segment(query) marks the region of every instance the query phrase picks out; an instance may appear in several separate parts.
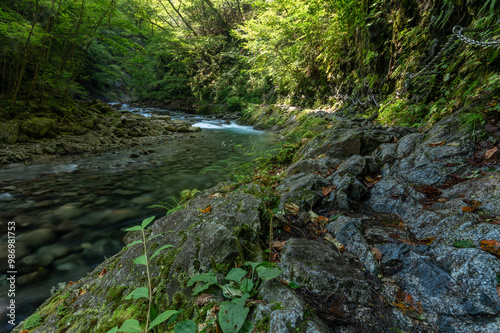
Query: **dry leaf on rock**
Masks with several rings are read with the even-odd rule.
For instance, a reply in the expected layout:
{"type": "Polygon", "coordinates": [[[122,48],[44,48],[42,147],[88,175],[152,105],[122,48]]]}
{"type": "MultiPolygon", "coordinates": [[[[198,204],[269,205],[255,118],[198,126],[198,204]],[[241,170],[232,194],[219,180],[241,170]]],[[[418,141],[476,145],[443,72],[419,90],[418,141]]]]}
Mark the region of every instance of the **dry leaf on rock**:
{"type": "Polygon", "coordinates": [[[345,251],[345,246],[340,242],[336,239],[331,236],[330,234],[326,234],[324,238],[326,240],[333,244],[336,247],[339,252],[341,252],[345,251]]]}
{"type": "Polygon", "coordinates": [[[216,198],[223,197],[227,196],[222,194],[218,192],[216,193],[215,193],[209,196],[210,198],[214,198],[214,197],[216,198]]]}
{"type": "Polygon", "coordinates": [[[336,189],[336,186],[330,186],[328,187],[322,187],[322,192],[323,196],[327,196],[329,194],[334,190],[336,189]]]}
{"type": "Polygon", "coordinates": [[[500,256],[500,242],[496,240],[483,240],[479,242],[479,243],[482,249],[496,255],[500,256]]]}
{"type": "Polygon", "coordinates": [[[450,142],[452,143],[448,143],[447,146],[455,147],[460,145],[460,143],[454,142],[450,142]]]}
{"type": "Polygon", "coordinates": [[[286,240],[282,240],[284,241],[274,241],[272,244],[272,248],[277,250],[281,250],[285,245],[286,244],[286,240]]]}
{"type": "Polygon", "coordinates": [[[371,247],[371,250],[374,255],[376,260],[380,261],[382,259],[382,255],[379,249],[375,247],[371,247]]]}
{"type": "Polygon", "coordinates": [[[498,148],[496,147],[493,148],[486,151],[484,157],[485,155],[485,159],[490,159],[494,154],[498,152],[498,148]]]}
{"type": "Polygon", "coordinates": [[[210,213],[212,208],[211,209],[211,205],[207,206],[205,209],[201,209],[199,210],[203,213],[210,213]]]}
{"type": "Polygon", "coordinates": [[[106,275],[107,271],[104,267],[103,269],[100,273],[98,277],[101,278],[105,273],[106,275]]]}
{"type": "Polygon", "coordinates": [[[207,293],[201,293],[197,298],[195,302],[195,305],[199,306],[203,306],[208,303],[213,296],[211,294],[207,293]]]}
{"type": "Polygon", "coordinates": [[[434,147],[444,145],[445,141],[438,141],[440,142],[430,143],[427,145],[430,147],[434,147]]]}
{"type": "Polygon", "coordinates": [[[301,208],[297,205],[293,203],[289,204],[284,204],[284,208],[293,214],[293,215],[297,215],[299,213],[300,209],[301,208]]]}

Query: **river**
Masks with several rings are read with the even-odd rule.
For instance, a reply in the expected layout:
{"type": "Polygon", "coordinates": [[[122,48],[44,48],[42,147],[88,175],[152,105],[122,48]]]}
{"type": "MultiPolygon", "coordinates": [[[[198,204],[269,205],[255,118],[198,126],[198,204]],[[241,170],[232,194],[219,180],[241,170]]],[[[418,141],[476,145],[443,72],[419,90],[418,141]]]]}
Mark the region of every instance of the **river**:
{"type": "MultiPolygon", "coordinates": [[[[275,135],[213,118],[154,109],[125,108],[125,110],[147,115],[158,113],[171,115],[173,119],[185,119],[202,128],[202,132],[185,134],[185,138],[160,145],[136,148],[124,151],[106,153],[90,157],[75,156],[37,165],[21,165],[0,171],[0,225],[5,230],[8,221],[16,223],[16,265],[17,275],[16,298],[16,324],[29,315],[50,295],[50,290],[59,284],[77,280],[88,273],[107,257],[117,253],[123,246],[124,229],[152,215],[160,217],[165,215],[166,210],[161,208],[145,208],[159,202],[174,203],[172,196],[178,197],[183,189],[204,189],[215,185],[218,180],[214,174],[203,172],[206,168],[225,160],[240,161],[249,160],[248,151],[255,157],[260,151],[269,150],[275,143],[275,135]]],[[[13,327],[6,324],[5,312],[7,301],[7,276],[0,276],[0,331],[7,331],[13,327]]],[[[7,272],[6,248],[7,234],[3,233],[0,239],[0,272],[7,272]]]]}

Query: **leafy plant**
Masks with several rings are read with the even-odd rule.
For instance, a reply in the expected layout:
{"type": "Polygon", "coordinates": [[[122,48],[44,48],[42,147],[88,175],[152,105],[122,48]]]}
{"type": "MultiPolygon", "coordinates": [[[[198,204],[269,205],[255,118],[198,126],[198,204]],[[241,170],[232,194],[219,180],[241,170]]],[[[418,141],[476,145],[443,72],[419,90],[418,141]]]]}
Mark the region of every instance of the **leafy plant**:
{"type": "Polygon", "coordinates": [[[192,295],[196,295],[206,290],[212,286],[217,286],[222,290],[223,294],[228,300],[224,302],[220,305],[218,322],[223,333],[238,333],[251,332],[253,328],[252,322],[245,321],[250,308],[244,306],[246,300],[255,295],[259,290],[264,280],[276,278],[283,271],[267,261],[261,262],[245,262],[245,266],[249,267],[251,271],[241,268],[234,268],[229,271],[225,278],[227,283],[220,285],[214,272],[198,274],[190,279],[187,284],[188,288],[198,282],[198,284],[194,290],[192,295]]]}
{"type": "Polygon", "coordinates": [[[181,190],[180,199],[175,196],[170,196],[169,201],[159,202],[149,206],[146,208],[162,208],[167,210],[166,216],[178,210],[185,208],[187,202],[197,195],[199,193],[201,193],[201,191],[197,189],[190,190],[186,189],[182,191],[181,190]]]}
{"type": "MultiPolygon", "coordinates": [[[[126,231],[141,231],[142,238],[127,245],[127,248],[139,244],[143,244],[144,253],[133,260],[136,265],[143,265],[146,267],[147,279],[147,287],[139,287],[133,290],[129,295],[125,297],[126,300],[135,299],[147,299],[148,303],[148,307],[146,315],[146,322],[143,328],[137,319],[127,319],[120,327],[116,326],[107,332],[109,333],[123,332],[138,333],[142,332],[146,333],[160,324],[179,314],[182,310],[168,310],[158,314],[158,310],[153,301],[153,294],[151,277],[149,269],[149,264],[150,260],[159,255],[162,250],[172,247],[172,245],[165,245],[156,250],[149,258],[146,245],[148,241],[161,235],[155,235],[151,236],[146,239],[145,230],[149,224],[156,218],[153,216],[142,221],[141,225],[139,225],[126,229],[126,231]]],[[[196,324],[191,320],[186,320],[175,325],[175,332],[182,332],[187,333],[196,332],[196,324]]]]}

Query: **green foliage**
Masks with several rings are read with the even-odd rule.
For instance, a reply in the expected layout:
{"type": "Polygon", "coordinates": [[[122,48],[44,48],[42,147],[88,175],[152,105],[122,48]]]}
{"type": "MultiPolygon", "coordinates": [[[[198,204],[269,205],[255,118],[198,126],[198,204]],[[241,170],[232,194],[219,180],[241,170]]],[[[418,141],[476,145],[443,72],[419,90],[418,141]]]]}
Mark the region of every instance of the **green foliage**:
{"type": "Polygon", "coordinates": [[[23,327],[24,329],[29,330],[35,328],[40,325],[43,321],[42,317],[37,313],[35,313],[26,319],[26,320],[23,327]]]}
{"type": "MultiPolygon", "coordinates": [[[[138,320],[134,319],[127,319],[120,327],[116,326],[107,332],[110,333],[123,332],[136,333],[145,333],[168,320],[180,313],[183,310],[168,310],[158,314],[157,306],[153,301],[153,295],[152,282],[149,267],[149,261],[160,254],[162,250],[172,247],[172,245],[165,245],[155,251],[152,255],[148,257],[147,247],[146,243],[160,235],[154,235],[146,238],[145,231],[149,224],[154,220],[154,216],[143,220],[141,224],[125,230],[130,232],[137,231],[141,232],[141,239],[135,241],[127,245],[127,248],[140,244],[144,245],[143,246],[144,253],[133,260],[136,265],[144,265],[146,269],[147,279],[147,287],[139,287],[133,290],[130,294],[125,297],[125,300],[147,299],[148,305],[146,316],[146,322],[143,328],[138,320]]],[[[188,320],[176,324],[175,332],[192,333],[197,331],[196,326],[192,321],[188,320]]]]}
{"type": "Polygon", "coordinates": [[[194,188],[193,190],[186,189],[180,192],[180,198],[174,197],[176,196],[171,196],[168,201],[163,202],[159,202],[149,206],[146,208],[162,208],[167,210],[166,215],[172,214],[174,212],[185,208],[188,201],[195,197],[198,194],[202,192],[194,188]]]}
{"type": "Polygon", "coordinates": [[[216,286],[221,289],[225,298],[229,299],[220,305],[218,320],[221,329],[223,333],[237,333],[252,332],[253,326],[251,322],[245,321],[249,312],[249,308],[245,306],[245,301],[249,298],[253,296],[258,292],[263,281],[278,277],[282,271],[269,262],[264,261],[262,262],[245,262],[245,266],[248,267],[248,270],[241,268],[233,268],[227,274],[225,279],[228,283],[222,285],[218,284],[217,275],[213,272],[199,274],[194,276],[188,281],[187,286],[190,287],[197,283],[197,287],[193,290],[193,295],[196,295],[212,286],[216,286]]]}

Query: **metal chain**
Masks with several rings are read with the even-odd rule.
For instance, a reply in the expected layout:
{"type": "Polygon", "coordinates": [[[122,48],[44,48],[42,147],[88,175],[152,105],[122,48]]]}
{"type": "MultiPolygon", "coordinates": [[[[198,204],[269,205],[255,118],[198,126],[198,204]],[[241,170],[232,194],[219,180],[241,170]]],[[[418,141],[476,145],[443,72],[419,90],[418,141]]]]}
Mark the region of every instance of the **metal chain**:
{"type": "MultiPolygon", "coordinates": [[[[432,75],[439,74],[439,72],[426,72],[444,53],[456,37],[467,45],[476,46],[488,47],[500,45],[500,40],[485,42],[480,41],[464,36],[463,33],[484,31],[486,29],[467,29],[457,25],[452,29],[452,33],[445,44],[437,54],[419,71],[415,73],[410,72],[406,73],[403,87],[395,93],[398,97],[408,90],[409,82],[416,77],[423,75],[432,75]]],[[[380,107],[373,94],[367,97],[363,103],[359,98],[353,98],[347,95],[341,95],[340,98],[331,96],[324,96],[329,100],[335,99],[340,99],[344,102],[349,101],[356,105],[360,105],[364,106],[371,101],[378,107],[380,107]]],[[[294,95],[283,96],[281,97],[291,98],[298,95],[300,99],[310,98],[312,97],[303,94],[299,95],[292,94],[294,95]]],[[[391,98],[385,105],[389,104],[393,98],[391,98]]],[[[321,98],[313,97],[316,101],[321,98]]]]}
{"type": "Polygon", "coordinates": [[[469,45],[487,47],[498,45],[500,45],[500,40],[493,41],[489,42],[484,42],[475,40],[467,37],[462,34],[462,31],[467,32],[469,32],[480,31],[484,29],[466,29],[462,27],[457,25],[452,30],[454,35],[465,43],[469,45]]]}
{"type": "Polygon", "coordinates": [[[449,46],[455,37],[469,45],[476,46],[488,47],[493,46],[500,45],[500,40],[496,41],[486,42],[478,41],[467,37],[462,34],[462,32],[473,32],[484,31],[484,29],[466,29],[458,25],[452,28],[452,33],[446,43],[436,55],[419,71],[416,73],[407,73],[403,89],[395,93],[399,96],[408,89],[409,81],[418,76],[423,75],[428,75],[439,74],[439,72],[424,73],[438,58],[439,59],[449,46]]]}

